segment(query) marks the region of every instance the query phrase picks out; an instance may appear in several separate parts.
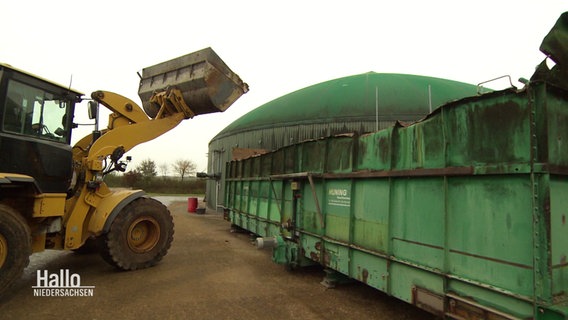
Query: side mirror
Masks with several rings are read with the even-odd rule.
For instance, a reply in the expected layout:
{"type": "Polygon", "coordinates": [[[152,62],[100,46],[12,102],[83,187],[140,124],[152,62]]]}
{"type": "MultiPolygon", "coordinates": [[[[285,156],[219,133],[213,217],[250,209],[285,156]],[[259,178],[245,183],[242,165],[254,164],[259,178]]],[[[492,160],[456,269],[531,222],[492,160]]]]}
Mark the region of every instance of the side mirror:
{"type": "Polygon", "coordinates": [[[94,101],[88,101],[88,115],[89,119],[94,120],[92,119],[97,119],[99,105],[98,102],[94,101]]]}

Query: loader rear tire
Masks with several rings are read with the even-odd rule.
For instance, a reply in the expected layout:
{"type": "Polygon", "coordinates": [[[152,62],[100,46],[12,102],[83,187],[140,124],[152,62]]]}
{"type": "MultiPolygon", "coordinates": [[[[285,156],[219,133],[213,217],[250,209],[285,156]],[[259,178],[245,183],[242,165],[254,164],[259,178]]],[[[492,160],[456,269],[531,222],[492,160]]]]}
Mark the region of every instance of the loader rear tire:
{"type": "Polygon", "coordinates": [[[172,243],[174,231],[173,220],[168,209],[159,201],[149,198],[139,198],[127,205],[118,215],[112,223],[109,232],[105,234],[102,242],[101,255],[105,261],[121,270],[133,270],[151,267],[160,261],[166,254],[172,243]]]}
{"type": "Polygon", "coordinates": [[[5,292],[16,280],[20,278],[24,269],[28,265],[31,252],[31,234],[30,229],[24,218],[13,209],[7,205],[0,204],[0,296],[2,296],[5,292]]]}

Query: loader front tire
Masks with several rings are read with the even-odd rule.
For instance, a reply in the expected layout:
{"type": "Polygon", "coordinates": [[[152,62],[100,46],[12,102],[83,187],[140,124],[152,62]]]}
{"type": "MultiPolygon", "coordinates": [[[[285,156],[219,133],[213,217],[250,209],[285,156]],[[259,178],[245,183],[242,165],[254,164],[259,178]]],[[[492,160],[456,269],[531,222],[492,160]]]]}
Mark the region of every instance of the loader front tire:
{"type": "Polygon", "coordinates": [[[104,235],[102,242],[101,255],[105,261],[121,270],[135,270],[150,267],[159,262],[166,254],[172,243],[174,231],[173,220],[168,209],[159,201],[149,198],[139,198],[127,205],[118,215],[112,223],[109,232],[104,235]]]}
{"type": "Polygon", "coordinates": [[[7,205],[0,204],[0,296],[20,277],[24,269],[28,265],[31,252],[31,234],[30,229],[24,218],[13,209],[7,205]]]}

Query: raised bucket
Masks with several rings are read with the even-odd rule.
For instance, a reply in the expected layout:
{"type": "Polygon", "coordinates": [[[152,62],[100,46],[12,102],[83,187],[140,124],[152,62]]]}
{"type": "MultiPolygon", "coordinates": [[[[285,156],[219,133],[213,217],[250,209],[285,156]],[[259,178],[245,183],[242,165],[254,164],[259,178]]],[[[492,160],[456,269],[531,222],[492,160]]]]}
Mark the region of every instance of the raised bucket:
{"type": "Polygon", "coordinates": [[[198,203],[198,199],[193,197],[189,197],[191,198],[188,198],[188,212],[191,213],[195,213],[197,209],[198,203]]]}
{"type": "Polygon", "coordinates": [[[155,92],[166,91],[170,88],[180,89],[185,103],[195,115],[224,111],[242,95],[248,91],[248,85],[242,81],[238,75],[231,70],[211,48],[207,48],[146,68],[142,70],[138,93],[145,111],[151,118],[156,118],[160,107],[150,101],[155,92]]]}

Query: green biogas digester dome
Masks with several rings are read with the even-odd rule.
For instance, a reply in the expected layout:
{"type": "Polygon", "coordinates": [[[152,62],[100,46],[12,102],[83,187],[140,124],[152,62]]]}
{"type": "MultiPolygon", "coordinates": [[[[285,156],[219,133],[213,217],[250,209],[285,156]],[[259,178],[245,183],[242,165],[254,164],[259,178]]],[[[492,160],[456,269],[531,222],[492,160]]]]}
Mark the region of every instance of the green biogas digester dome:
{"type": "MultiPolygon", "coordinates": [[[[420,119],[442,104],[450,101],[477,94],[477,86],[439,78],[413,75],[369,72],[319,83],[293,92],[262,105],[236,120],[216,135],[209,143],[208,174],[223,177],[225,163],[233,159],[245,157],[271,150],[302,141],[332,135],[351,132],[364,133],[376,131],[393,125],[395,121],[413,122],[420,119]]],[[[206,197],[210,208],[222,206],[224,197],[222,179],[208,181],[206,197]]]]}

